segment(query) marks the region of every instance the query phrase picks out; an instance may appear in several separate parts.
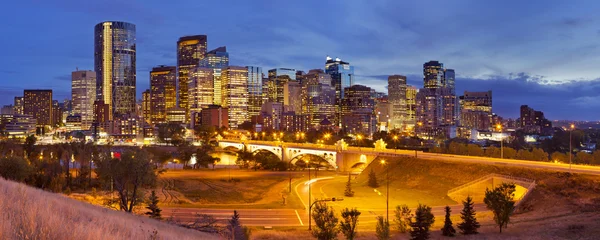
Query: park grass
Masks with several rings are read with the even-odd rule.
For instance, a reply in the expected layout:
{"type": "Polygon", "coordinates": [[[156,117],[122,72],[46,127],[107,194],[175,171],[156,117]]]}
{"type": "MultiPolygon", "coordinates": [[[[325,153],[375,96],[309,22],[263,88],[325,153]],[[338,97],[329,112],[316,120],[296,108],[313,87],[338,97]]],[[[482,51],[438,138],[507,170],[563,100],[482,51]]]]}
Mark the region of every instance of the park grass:
{"type": "Polygon", "coordinates": [[[163,193],[162,185],[157,190],[164,206],[173,207],[227,208],[302,208],[301,204],[295,197],[290,197],[288,185],[289,177],[287,173],[264,171],[232,170],[230,175],[230,171],[226,169],[220,169],[216,170],[187,170],[169,171],[161,176],[161,182],[170,186],[167,193],[163,193]],[[171,199],[166,195],[173,195],[175,200],[171,199]],[[284,196],[286,199],[286,205],[282,204],[284,196]]]}
{"type": "Polygon", "coordinates": [[[112,210],[77,201],[58,194],[50,193],[21,184],[0,178],[0,208],[2,212],[0,219],[0,239],[88,239],[218,239],[215,236],[157,221],[149,218],[112,210]]]}

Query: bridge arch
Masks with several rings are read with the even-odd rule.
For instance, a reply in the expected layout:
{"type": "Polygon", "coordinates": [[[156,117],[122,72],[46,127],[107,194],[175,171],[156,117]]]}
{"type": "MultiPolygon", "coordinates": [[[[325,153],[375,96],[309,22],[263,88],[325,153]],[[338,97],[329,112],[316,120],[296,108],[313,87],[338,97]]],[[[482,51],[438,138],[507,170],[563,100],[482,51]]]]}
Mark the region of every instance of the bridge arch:
{"type": "Polygon", "coordinates": [[[295,155],[291,158],[289,159],[288,163],[294,165],[299,161],[310,161],[314,163],[316,159],[305,159],[308,157],[317,158],[320,163],[323,162],[327,165],[334,168],[335,169],[337,169],[337,166],[335,156],[328,154],[319,155],[312,153],[307,152],[305,153],[299,153],[295,155]]]}
{"type": "Polygon", "coordinates": [[[247,144],[247,148],[246,149],[254,154],[255,154],[260,151],[267,151],[275,155],[281,160],[283,160],[282,155],[281,147],[275,146],[258,145],[254,144],[247,144]]]}

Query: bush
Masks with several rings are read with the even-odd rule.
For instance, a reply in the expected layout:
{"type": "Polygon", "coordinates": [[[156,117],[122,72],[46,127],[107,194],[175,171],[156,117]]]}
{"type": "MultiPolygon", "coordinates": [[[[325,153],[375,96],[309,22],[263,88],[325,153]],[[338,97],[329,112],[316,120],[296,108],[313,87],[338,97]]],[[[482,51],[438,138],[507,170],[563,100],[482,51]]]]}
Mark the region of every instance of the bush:
{"type": "Polygon", "coordinates": [[[0,159],[0,176],[1,176],[7,179],[15,181],[22,182],[28,178],[32,174],[32,170],[26,159],[18,157],[5,157],[0,159]]]}

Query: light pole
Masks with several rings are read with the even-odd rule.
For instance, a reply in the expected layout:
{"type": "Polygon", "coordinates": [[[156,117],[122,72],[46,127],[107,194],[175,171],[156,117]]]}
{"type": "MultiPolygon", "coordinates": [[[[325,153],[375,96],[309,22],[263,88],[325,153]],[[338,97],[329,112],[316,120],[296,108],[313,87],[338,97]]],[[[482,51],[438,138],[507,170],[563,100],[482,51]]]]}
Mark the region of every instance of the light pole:
{"type": "Polygon", "coordinates": [[[572,124],[570,125],[570,129],[569,148],[569,172],[571,175],[572,171],[572,131],[573,131],[575,127],[574,124],[572,124]]]}
{"type": "MultiPolygon", "coordinates": [[[[390,168],[386,167],[386,220],[389,224],[389,169],[390,168]]],[[[385,160],[381,160],[380,162],[385,168],[386,162],[385,160]]]]}
{"type": "Polygon", "coordinates": [[[309,210],[308,214],[309,220],[309,230],[311,230],[311,206],[312,208],[311,199],[311,190],[310,173],[310,169],[309,162],[307,159],[306,164],[307,168],[308,166],[308,178],[309,192],[308,196],[309,200],[308,199],[309,206],[309,210]]]}
{"type": "Polygon", "coordinates": [[[501,159],[503,159],[503,141],[502,130],[502,126],[501,124],[497,124],[496,127],[497,129],[500,133],[501,150],[501,159]]]}

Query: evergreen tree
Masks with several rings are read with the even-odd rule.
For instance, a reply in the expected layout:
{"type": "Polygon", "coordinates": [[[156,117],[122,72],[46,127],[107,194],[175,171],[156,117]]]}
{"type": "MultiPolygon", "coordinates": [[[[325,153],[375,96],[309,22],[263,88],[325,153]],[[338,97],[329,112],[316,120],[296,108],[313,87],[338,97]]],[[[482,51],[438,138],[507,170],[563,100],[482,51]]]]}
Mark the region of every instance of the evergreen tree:
{"type": "Polygon", "coordinates": [[[352,197],[354,196],[354,192],[351,187],[351,177],[349,173],[348,178],[348,180],[346,186],[346,188],[344,194],[347,197],[352,197]]]}
{"type": "Polygon", "coordinates": [[[415,212],[415,221],[410,223],[412,228],[410,234],[412,240],[424,240],[429,239],[429,230],[432,224],[434,223],[435,219],[431,211],[431,207],[426,205],[420,204],[415,212]]]}
{"type": "Polygon", "coordinates": [[[376,235],[378,240],[386,240],[390,239],[390,233],[389,226],[389,222],[384,219],[383,216],[377,216],[376,235]]]}
{"type": "Polygon", "coordinates": [[[395,217],[394,222],[396,223],[396,227],[401,233],[405,233],[409,231],[410,229],[410,224],[412,216],[411,211],[405,203],[404,205],[400,205],[396,206],[395,213],[395,217]]]}
{"type": "Polygon", "coordinates": [[[312,235],[318,239],[328,240],[335,239],[339,230],[337,227],[338,223],[338,219],[337,218],[332,207],[328,207],[324,202],[316,203],[311,215],[315,223],[315,227],[312,231],[312,235]]]}
{"type": "Polygon", "coordinates": [[[486,189],[484,201],[488,209],[492,211],[494,215],[494,220],[500,229],[500,233],[502,232],[502,228],[507,226],[510,221],[510,217],[515,207],[514,195],[515,189],[515,185],[511,184],[503,183],[498,187],[492,190],[486,189]]]}
{"type": "Polygon", "coordinates": [[[228,220],[227,231],[228,229],[229,233],[228,239],[235,240],[240,240],[247,239],[246,234],[247,236],[246,229],[243,228],[239,220],[240,216],[236,210],[234,210],[234,212],[230,220],[228,220]]]}
{"type": "Polygon", "coordinates": [[[474,204],[471,197],[469,195],[464,202],[463,200],[464,209],[461,212],[461,218],[463,221],[462,223],[458,224],[458,228],[460,229],[462,234],[466,235],[473,234],[477,234],[478,232],[477,230],[480,226],[475,216],[474,204]]]}
{"type": "Polygon", "coordinates": [[[357,235],[356,228],[358,222],[358,218],[360,215],[362,213],[355,208],[351,209],[345,208],[341,213],[343,220],[340,224],[340,229],[341,231],[348,240],[353,240],[356,236],[357,235]]]}
{"type": "Polygon", "coordinates": [[[450,219],[451,210],[449,206],[446,206],[445,209],[445,216],[444,227],[440,230],[442,230],[442,235],[451,237],[455,236],[456,231],[453,227],[453,224],[451,218],[450,219]]]}
{"type": "Polygon", "coordinates": [[[368,186],[374,188],[380,187],[377,181],[376,175],[372,167],[371,169],[368,176],[368,186]]]}
{"type": "Polygon", "coordinates": [[[162,211],[158,206],[158,201],[159,203],[158,197],[153,189],[149,198],[149,203],[146,209],[150,210],[144,214],[148,215],[151,218],[157,219],[161,219],[161,211],[162,211]]]}

